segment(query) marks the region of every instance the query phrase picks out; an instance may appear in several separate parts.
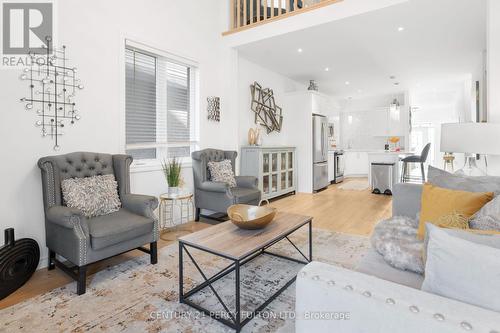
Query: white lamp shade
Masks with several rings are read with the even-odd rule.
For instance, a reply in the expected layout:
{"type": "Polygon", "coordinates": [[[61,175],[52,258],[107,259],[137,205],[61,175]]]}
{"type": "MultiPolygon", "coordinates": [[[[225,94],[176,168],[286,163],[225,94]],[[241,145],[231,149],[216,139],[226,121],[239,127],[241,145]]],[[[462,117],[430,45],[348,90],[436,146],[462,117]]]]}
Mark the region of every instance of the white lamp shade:
{"type": "Polygon", "coordinates": [[[500,123],[450,123],[441,125],[441,141],[440,148],[441,152],[464,153],[491,155],[500,155],[500,123]]]}

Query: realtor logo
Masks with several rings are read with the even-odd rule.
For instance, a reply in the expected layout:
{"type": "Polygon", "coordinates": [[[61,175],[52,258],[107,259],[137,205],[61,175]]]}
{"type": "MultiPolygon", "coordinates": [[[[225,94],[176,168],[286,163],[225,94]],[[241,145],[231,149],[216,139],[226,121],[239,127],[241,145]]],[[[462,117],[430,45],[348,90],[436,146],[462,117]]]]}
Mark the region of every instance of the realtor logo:
{"type": "Polygon", "coordinates": [[[2,26],[3,30],[3,55],[15,55],[28,54],[28,52],[41,53],[47,53],[46,47],[51,47],[52,43],[48,43],[47,39],[51,39],[53,35],[53,4],[49,2],[29,3],[5,2],[2,7],[3,15],[3,22],[2,26]]]}

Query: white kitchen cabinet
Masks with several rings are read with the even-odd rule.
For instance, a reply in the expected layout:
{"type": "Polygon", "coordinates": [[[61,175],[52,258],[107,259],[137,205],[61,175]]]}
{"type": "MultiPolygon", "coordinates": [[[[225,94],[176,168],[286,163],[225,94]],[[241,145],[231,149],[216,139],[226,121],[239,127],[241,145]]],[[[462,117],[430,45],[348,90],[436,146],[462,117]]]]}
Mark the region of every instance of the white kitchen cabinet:
{"type": "Polygon", "coordinates": [[[310,99],[311,103],[312,113],[316,114],[327,115],[330,113],[331,105],[330,101],[328,96],[322,94],[317,92],[311,91],[310,94],[310,99]]]}
{"type": "Polygon", "coordinates": [[[335,178],[335,152],[333,151],[329,151],[328,156],[328,180],[329,182],[333,182],[335,178]]]}
{"type": "Polygon", "coordinates": [[[387,108],[380,108],[373,111],[373,115],[371,129],[371,134],[374,136],[406,136],[408,129],[408,114],[405,106],[401,106],[399,110],[400,111],[392,112],[387,108]]]}
{"type": "Polygon", "coordinates": [[[345,151],[344,154],[345,161],[345,165],[344,176],[361,176],[368,175],[368,152],[358,151],[345,151]]]}

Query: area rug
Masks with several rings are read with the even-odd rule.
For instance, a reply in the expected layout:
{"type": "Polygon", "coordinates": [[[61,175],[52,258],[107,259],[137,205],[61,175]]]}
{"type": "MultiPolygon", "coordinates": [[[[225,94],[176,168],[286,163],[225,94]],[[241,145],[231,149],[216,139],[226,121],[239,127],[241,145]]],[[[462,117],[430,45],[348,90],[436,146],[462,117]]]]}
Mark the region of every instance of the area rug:
{"type": "MultiPolygon", "coordinates": [[[[148,255],[133,259],[95,274],[88,281],[86,294],[79,296],[75,295],[76,285],[72,283],[0,311],[0,332],[87,332],[234,332],[228,327],[188,306],[178,302],[178,245],[174,244],[160,249],[158,265],[150,265],[148,255]]],[[[263,255],[242,266],[241,299],[243,316],[261,304],[273,291],[277,290],[299,271],[302,266],[273,256],[263,255]]],[[[313,260],[340,265],[349,269],[354,267],[370,246],[368,238],[313,229],[313,260]]],[[[294,332],[295,284],[292,284],[259,315],[252,319],[241,332],[294,332]]],[[[216,282],[214,286],[230,309],[234,308],[234,272],[216,282]]],[[[192,255],[209,276],[229,263],[210,255],[191,250],[192,255]]],[[[190,299],[221,314],[224,310],[208,287],[190,299]]],[[[184,273],[185,288],[191,289],[203,280],[201,276],[185,256],[184,273]]],[[[286,240],[278,243],[270,249],[274,252],[300,258],[295,249],[286,240]]],[[[300,230],[290,237],[307,254],[307,230],[300,230]]]]}
{"type": "Polygon", "coordinates": [[[369,186],[368,181],[364,180],[351,180],[339,186],[339,189],[346,190],[350,190],[363,191],[369,188],[369,186]]]}

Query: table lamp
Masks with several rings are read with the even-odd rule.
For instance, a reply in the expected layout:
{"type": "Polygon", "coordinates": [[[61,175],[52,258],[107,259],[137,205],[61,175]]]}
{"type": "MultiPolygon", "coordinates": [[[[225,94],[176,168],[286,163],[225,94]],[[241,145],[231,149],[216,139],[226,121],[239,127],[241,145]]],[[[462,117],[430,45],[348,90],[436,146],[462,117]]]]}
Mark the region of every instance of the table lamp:
{"type": "Polygon", "coordinates": [[[456,153],[465,153],[465,162],[464,166],[461,170],[467,175],[472,176],[483,176],[487,173],[477,167],[476,162],[475,154],[488,155],[500,155],[500,123],[449,123],[441,125],[441,152],[456,153]]]}

